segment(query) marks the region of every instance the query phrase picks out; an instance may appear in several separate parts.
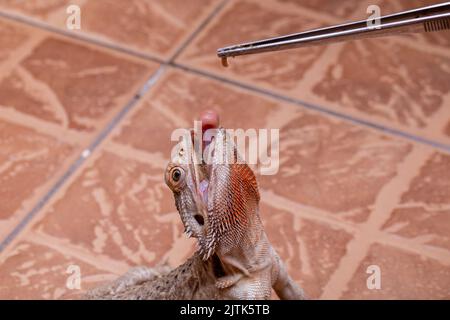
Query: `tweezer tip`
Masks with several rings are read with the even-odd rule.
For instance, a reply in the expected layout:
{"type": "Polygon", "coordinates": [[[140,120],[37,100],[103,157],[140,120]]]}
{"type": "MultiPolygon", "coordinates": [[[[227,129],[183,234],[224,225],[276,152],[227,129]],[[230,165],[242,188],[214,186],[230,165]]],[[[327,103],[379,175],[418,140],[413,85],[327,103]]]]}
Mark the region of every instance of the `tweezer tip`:
{"type": "Polygon", "coordinates": [[[228,56],[226,54],[226,48],[221,48],[217,50],[217,55],[220,59],[221,58],[228,56]]]}

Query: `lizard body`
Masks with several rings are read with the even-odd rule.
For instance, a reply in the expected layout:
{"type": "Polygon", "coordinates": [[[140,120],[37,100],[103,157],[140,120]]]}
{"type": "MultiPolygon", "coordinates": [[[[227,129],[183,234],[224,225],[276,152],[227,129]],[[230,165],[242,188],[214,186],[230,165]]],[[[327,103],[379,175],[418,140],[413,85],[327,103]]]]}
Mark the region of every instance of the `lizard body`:
{"type": "Polygon", "coordinates": [[[188,235],[198,239],[198,251],[182,265],[169,272],[160,273],[154,269],[142,267],[132,269],[111,284],[89,291],[86,297],[90,299],[270,299],[272,287],[281,299],[304,299],[304,292],[289,276],[285,266],[271,245],[264,230],[259,214],[258,206],[260,198],[256,178],[249,166],[240,159],[233,141],[227,134],[225,129],[217,129],[208,150],[209,154],[208,161],[196,161],[196,153],[191,146],[191,137],[185,138],[177,156],[169,164],[165,173],[165,181],[174,194],[176,206],[188,235]]]}

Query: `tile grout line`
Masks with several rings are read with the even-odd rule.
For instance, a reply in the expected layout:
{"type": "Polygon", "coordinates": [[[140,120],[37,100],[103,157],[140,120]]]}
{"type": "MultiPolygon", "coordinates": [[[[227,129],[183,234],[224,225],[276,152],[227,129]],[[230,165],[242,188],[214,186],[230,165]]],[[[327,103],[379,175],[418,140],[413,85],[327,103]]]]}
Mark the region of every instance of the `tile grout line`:
{"type": "MultiPolygon", "coordinates": [[[[39,212],[51,198],[64,184],[85,162],[95,150],[109,135],[113,130],[125,117],[148,91],[154,86],[165,72],[169,64],[161,60],[146,55],[144,58],[160,63],[159,67],[142,86],[139,90],[119,112],[94,139],[93,141],[71,165],[67,171],[62,175],[50,189],[24,217],[0,243],[0,253],[10,244],[39,212]]],[[[208,14],[206,18],[177,49],[174,55],[170,57],[169,61],[174,61],[178,55],[182,52],[211,20],[215,16],[220,12],[228,0],[224,0],[208,14]]],[[[73,38],[73,34],[62,31],[42,23],[7,15],[6,17],[24,23],[30,24],[34,26],[73,38]]],[[[129,53],[125,51],[122,51],[120,47],[113,46],[111,47],[106,44],[97,42],[85,37],[79,37],[79,39],[101,46],[106,46],[111,49],[129,53]]],[[[5,14],[0,11],[0,17],[5,17],[5,14]]]]}
{"type": "Polygon", "coordinates": [[[170,63],[174,63],[175,61],[179,56],[192,42],[198,35],[209,23],[214,18],[220,13],[229,0],[222,0],[207,16],[198,26],[187,38],[183,43],[179,45],[179,46],[175,52],[170,58],[167,63],[170,64],[170,63]]]}
{"type": "Polygon", "coordinates": [[[0,17],[22,23],[67,37],[87,42],[91,44],[117,51],[139,58],[155,62],[167,66],[218,81],[269,97],[276,100],[286,102],[339,119],[344,120],[363,127],[368,127],[378,131],[418,143],[430,146],[450,154],[450,145],[422,137],[383,125],[356,117],[351,116],[341,112],[334,111],[325,107],[287,96],[264,88],[219,76],[207,71],[202,70],[179,63],[174,61],[181,53],[192,41],[195,37],[220,10],[224,7],[228,0],[223,0],[212,12],[200,26],[188,38],[168,61],[146,53],[141,52],[87,36],[65,31],[34,19],[4,12],[0,10],[0,17]]]}
{"type": "MultiPolygon", "coordinates": [[[[99,41],[88,36],[82,36],[62,30],[29,18],[6,14],[0,11],[0,16],[9,19],[23,23],[71,38],[75,38],[87,42],[148,60],[161,63],[159,69],[155,72],[134,97],[130,101],[96,138],[86,151],[90,154],[101,143],[147,91],[155,84],[164,72],[166,66],[168,66],[222,82],[270,97],[274,99],[284,101],[293,104],[338,118],[344,119],[350,122],[358,124],[364,127],[370,127],[378,131],[387,132],[395,136],[400,136],[404,138],[450,152],[450,146],[439,143],[394,129],[387,128],[381,125],[329,110],[323,107],[293,98],[251,85],[228,79],[200,70],[173,62],[195,38],[208,23],[218,14],[229,0],[223,0],[206,18],[199,26],[176,51],[174,55],[166,62],[160,59],[147,54],[142,54],[138,52],[102,41],[99,41]]],[[[82,155],[75,161],[51,189],[25,217],[19,224],[0,244],[0,253],[28,223],[45,204],[50,198],[64,183],[84,162],[87,158],[82,155]]]]}
{"type": "Polygon", "coordinates": [[[431,150],[425,151],[419,146],[413,146],[409,153],[397,167],[397,173],[379,192],[375,201],[374,208],[371,213],[368,220],[360,226],[360,231],[346,246],[346,254],[341,258],[339,263],[326,284],[321,295],[320,299],[338,299],[342,297],[361,263],[370,251],[371,246],[378,241],[377,237],[380,233],[383,225],[388,219],[391,213],[397,205],[403,193],[409,188],[411,183],[424,163],[429,159],[432,154],[431,150]]]}
{"type": "Polygon", "coordinates": [[[442,143],[400,130],[392,128],[367,120],[356,117],[340,112],[332,110],[322,106],[311,103],[295,98],[283,95],[264,88],[219,76],[212,73],[182,64],[174,62],[167,64],[170,66],[177,69],[223,83],[255,93],[280,101],[290,103],[309,110],[315,111],[319,113],[328,115],[336,119],[344,120],[351,123],[356,124],[362,127],[368,127],[377,131],[397,137],[400,137],[406,140],[432,147],[450,154],[450,145],[442,143]]]}
{"type": "MultiPolygon", "coordinates": [[[[147,60],[163,64],[166,61],[162,58],[148,53],[144,53],[135,48],[130,48],[107,40],[103,40],[87,34],[77,34],[76,31],[67,31],[52,25],[46,22],[43,22],[35,18],[26,16],[19,13],[13,13],[0,9],[0,18],[8,19],[17,22],[21,23],[70,38],[74,38],[78,40],[88,42],[88,43],[104,47],[147,60]]],[[[202,24],[207,24],[230,0],[223,0],[212,12],[212,16],[208,15],[206,20],[202,24]]],[[[424,49],[419,46],[414,45],[410,39],[400,38],[400,37],[395,40],[407,46],[420,50],[425,51],[424,49]]],[[[429,43],[426,44],[432,51],[441,56],[446,56],[446,53],[442,52],[440,47],[429,43]]],[[[323,21],[327,21],[330,25],[334,25],[329,16],[321,18],[315,17],[316,20],[323,21]]],[[[310,16],[318,13],[317,11],[302,6],[302,11],[306,10],[310,16]]],[[[360,20],[360,16],[348,21],[344,21],[332,18],[335,24],[347,22],[355,20],[360,20]]],[[[176,59],[178,56],[177,51],[172,57],[176,59]]],[[[185,42],[189,42],[191,37],[189,37],[185,42]]]]}
{"type": "Polygon", "coordinates": [[[73,39],[91,44],[97,46],[108,49],[135,57],[161,64],[165,64],[165,61],[159,57],[130,48],[125,47],[108,41],[99,39],[86,34],[78,33],[75,31],[67,31],[65,30],[35,19],[17,14],[8,13],[0,10],[0,18],[11,20],[20,23],[51,33],[66,37],[69,39],[73,39]]]}
{"type": "MultiPolygon", "coordinates": [[[[282,195],[276,194],[272,191],[263,188],[260,189],[261,195],[261,202],[270,207],[277,209],[283,210],[295,218],[307,220],[311,222],[327,225],[329,227],[335,226],[346,232],[356,236],[364,232],[364,226],[366,222],[362,223],[355,223],[343,220],[334,216],[331,212],[315,207],[310,207],[289,199],[282,195]]],[[[395,234],[391,234],[383,230],[378,230],[374,236],[375,242],[387,244],[396,248],[409,252],[418,252],[427,257],[434,259],[443,263],[450,264],[450,253],[442,257],[438,257],[439,247],[433,247],[438,251],[432,252],[426,249],[424,245],[414,243],[411,239],[406,238],[399,240],[395,234]]]]}
{"type": "Polygon", "coordinates": [[[153,87],[166,69],[166,65],[161,65],[150,77],[136,94],[131,99],[95,138],[76,160],[71,164],[69,168],[56,182],[50,189],[24,217],[0,243],[0,254],[10,242],[20,233],[37,214],[51,198],[89,157],[99,144],[105,140],[115,127],[128,113],[137,103],[142,95],[153,87]]]}
{"type": "MultiPolygon", "coordinates": [[[[126,116],[140,100],[144,94],[154,86],[165,72],[168,66],[222,82],[270,97],[277,100],[280,100],[322,113],[325,113],[336,118],[343,118],[353,123],[370,127],[379,131],[387,132],[395,136],[399,135],[406,139],[434,147],[449,152],[450,146],[436,142],[397,130],[356,118],[332,111],[318,105],[311,104],[302,100],[288,97],[259,87],[224,78],[210,73],[180,64],[174,62],[183,51],[210,21],[217,15],[227,2],[227,0],[223,0],[190,36],[179,47],[171,58],[166,62],[146,54],[141,55],[137,52],[103,42],[98,42],[88,37],[81,37],[57,29],[47,28],[51,31],[104,47],[149,60],[155,61],[161,64],[159,68],[154,72],[141,88],[95,138],[86,150],[89,154],[95,150],[109,135],[114,129],[126,116]]],[[[33,218],[51,198],[78,169],[84,164],[88,157],[83,154],[77,159],[47,193],[39,201],[35,207],[29,212],[9,235],[0,244],[0,253],[22,230],[33,218]]]]}
{"type": "MultiPolygon", "coordinates": [[[[129,48],[125,46],[97,38],[88,34],[78,33],[74,31],[68,31],[54,26],[48,23],[40,21],[36,19],[18,14],[11,13],[0,10],[0,18],[7,19],[46,31],[50,33],[54,33],[68,38],[86,42],[90,44],[113,50],[118,52],[161,64],[166,64],[167,60],[148,53],[145,53],[133,48],[129,48]]],[[[198,34],[223,8],[227,4],[229,0],[222,0],[206,17],[200,24],[177,49],[173,55],[169,58],[169,62],[175,61],[182,52],[192,41],[198,34]]]]}
{"type": "Polygon", "coordinates": [[[25,240],[39,245],[48,247],[63,254],[67,254],[72,257],[82,261],[90,265],[94,265],[99,268],[112,273],[124,273],[131,267],[126,261],[121,261],[102,255],[92,255],[91,253],[77,247],[72,244],[67,244],[58,240],[59,239],[43,233],[32,230],[24,236],[25,240]]]}

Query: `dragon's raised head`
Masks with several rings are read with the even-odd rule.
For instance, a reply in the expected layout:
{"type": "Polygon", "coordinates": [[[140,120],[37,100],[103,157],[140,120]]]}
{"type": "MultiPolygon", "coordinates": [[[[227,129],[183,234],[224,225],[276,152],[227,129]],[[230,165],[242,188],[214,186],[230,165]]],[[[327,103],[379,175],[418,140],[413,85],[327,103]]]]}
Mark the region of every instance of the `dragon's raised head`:
{"type": "Polygon", "coordinates": [[[198,239],[199,251],[205,261],[216,251],[219,246],[226,251],[239,244],[252,219],[257,218],[259,198],[259,194],[255,175],[248,165],[241,160],[235,147],[234,140],[224,128],[207,130],[206,135],[210,142],[204,153],[206,155],[201,161],[193,146],[192,135],[186,135],[179,145],[178,152],[169,164],[165,173],[165,181],[174,194],[176,206],[179,213],[187,234],[198,239]]]}

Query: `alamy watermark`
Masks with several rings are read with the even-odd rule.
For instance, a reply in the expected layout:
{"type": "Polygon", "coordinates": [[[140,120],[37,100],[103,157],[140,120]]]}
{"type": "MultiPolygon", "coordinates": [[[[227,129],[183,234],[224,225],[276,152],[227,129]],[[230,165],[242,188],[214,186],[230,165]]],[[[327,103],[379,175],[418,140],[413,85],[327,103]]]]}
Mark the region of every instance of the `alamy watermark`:
{"type": "MultiPolygon", "coordinates": [[[[278,172],[279,166],[279,129],[224,129],[226,132],[225,138],[231,143],[224,143],[229,146],[235,146],[239,156],[234,163],[241,164],[245,163],[258,166],[260,175],[274,175],[278,172]]],[[[173,131],[171,135],[171,140],[179,143],[172,149],[171,158],[173,160],[179,157],[181,153],[187,155],[184,159],[187,165],[191,161],[198,161],[197,164],[202,163],[211,164],[212,157],[210,156],[213,151],[210,147],[213,140],[217,135],[217,129],[212,129],[206,130],[202,135],[202,125],[201,121],[194,121],[194,129],[188,129],[180,128],[173,131]],[[189,157],[194,154],[196,157],[189,157]]],[[[225,156],[219,159],[219,164],[230,164],[230,157],[225,156]]],[[[218,157],[214,158],[217,162],[218,157]]]]}
{"type": "Polygon", "coordinates": [[[66,274],[70,274],[66,281],[66,288],[70,290],[80,290],[81,288],[81,268],[77,265],[69,265],[67,269],[66,270],[66,274]]]}
{"type": "Polygon", "coordinates": [[[366,272],[367,273],[371,275],[367,278],[366,284],[368,289],[371,290],[377,290],[381,289],[381,268],[377,265],[371,265],[367,267],[366,272]]]}
{"type": "Polygon", "coordinates": [[[71,5],[66,8],[66,12],[68,16],[66,20],[66,28],[70,30],[80,30],[81,28],[81,8],[77,5],[71,5]]]}
{"type": "Polygon", "coordinates": [[[370,15],[367,20],[367,25],[369,29],[381,29],[381,9],[379,6],[375,5],[369,5],[366,12],[370,15]]]}

